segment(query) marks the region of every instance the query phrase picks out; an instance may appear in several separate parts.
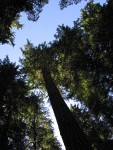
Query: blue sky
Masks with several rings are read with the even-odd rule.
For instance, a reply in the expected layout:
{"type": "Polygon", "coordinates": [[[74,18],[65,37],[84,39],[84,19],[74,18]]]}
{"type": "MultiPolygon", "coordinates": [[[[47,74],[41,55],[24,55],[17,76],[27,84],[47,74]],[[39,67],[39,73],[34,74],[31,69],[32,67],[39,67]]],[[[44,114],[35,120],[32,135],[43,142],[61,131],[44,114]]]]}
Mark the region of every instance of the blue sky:
{"type": "MultiPolygon", "coordinates": [[[[17,65],[20,56],[22,59],[22,54],[20,48],[21,47],[22,47],[26,44],[26,40],[29,39],[35,46],[39,44],[39,43],[43,43],[45,40],[47,43],[54,40],[54,35],[58,26],[59,25],[63,25],[61,24],[67,25],[71,27],[73,26],[73,21],[80,17],[80,10],[85,6],[86,2],[87,1],[83,1],[77,5],[73,5],[66,8],[61,11],[59,5],[58,6],[59,0],[50,0],[50,3],[48,4],[44,7],[39,19],[37,22],[28,21],[26,15],[23,13],[21,14],[22,16],[20,20],[20,23],[24,25],[22,30],[18,30],[14,29],[13,30],[15,33],[15,47],[11,47],[13,46],[7,44],[3,45],[0,45],[0,59],[3,59],[7,54],[12,62],[16,62],[17,65]]],[[[107,0],[95,0],[95,2],[99,2],[103,3],[107,0]]],[[[63,148],[64,150],[64,147],[63,148]]]]}
{"type": "MultiPolygon", "coordinates": [[[[9,55],[10,60],[14,62],[16,61],[18,64],[19,57],[23,57],[22,56],[20,48],[21,47],[26,44],[26,39],[28,39],[35,45],[37,45],[45,41],[48,43],[48,42],[53,40],[54,39],[54,35],[56,32],[56,28],[60,25],[64,24],[65,25],[73,26],[73,21],[75,21],[79,16],[80,18],[80,9],[83,8],[86,3],[86,1],[83,1],[77,5],[73,5],[66,8],[62,10],[60,10],[60,8],[58,4],[59,2],[59,0],[50,0],[50,3],[48,4],[44,7],[39,19],[37,22],[28,21],[26,15],[27,14],[22,13],[22,18],[21,16],[20,22],[24,25],[22,30],[19,30],[13,29],[15,33],[15,47],[13,47],[7,44],[8,45],[0,45],[0,59],[2,59],[7,55],[9,55]]],[[[99,2],[105,2],[105,0],[100,0],[101,1],[99,2]]],[[[94,1],[100,1],[99,0],[97,0],[94,1]]]]}

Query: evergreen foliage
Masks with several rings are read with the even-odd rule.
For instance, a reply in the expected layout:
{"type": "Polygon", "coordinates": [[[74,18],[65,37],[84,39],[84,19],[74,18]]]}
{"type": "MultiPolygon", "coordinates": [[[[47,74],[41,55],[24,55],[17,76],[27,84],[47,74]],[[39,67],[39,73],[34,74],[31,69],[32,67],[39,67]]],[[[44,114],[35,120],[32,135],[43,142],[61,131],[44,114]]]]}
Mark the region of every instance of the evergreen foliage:
{"type": "Polygon", "coordinates": [[[39,70],[45,66],[51,73],[54,80],[61,89],[68,91],[67,97],[75,99],[75,101],[80,103],[82,107],[73,107],[73,111],[81,127],[88,136],[94,148],[103,150],[108,149],[112,149],[113,142],[112,142],[113,110],[112,108],[113,104],[113,83],[112,85],[113,77],[113,60],[112,56],[113,46],[113,15],[112,17],[113,7],[112,2],[110,1],[102,6],[91,1],[86,6],[82,11],[81,18],[74,22],[74,27],[71,28],[63,25],[58,27],[57,32],[55,35],[56,39],[54,42],[49,45],[44,45],[39,49],[40,45],[35,47],[29,42],[27,43],[23,52],[25,59],[22,60],[22,63],[26,69],[30,80],[35,82],[37,84],[43,85],[43,81],[40,77],[37,70],[39,70]],[[37,78],[42,80],[35,80],[37,78]],[[33,79],[34,75],[34,81],[33,79]]]}
{"type": "Polygon", "coordinates": [[[12,31],[11,30],[12,26],[13,27],[21,28],[23,26],[19,23],[19,19],[21,15],[19,14],[22,12],[26,12],[28,16],[28,19],[34,21],[36,21],[39,17],[40,12],[41,12],[43,7],[45,7],[43,6],[49,2],[46,0],[23,0],[25,1],[21,0],[0,0],[0,43],[9,43],[14,44],[14,35],[12,31]]]}
{"type": "MultiPolygon", "coordinates": [[[[44,5],[48,3],[50,1],[46,0],[14,0],[0,0],[0,43],[4,44],[5,43],[11,43],[14,47],[14,34],[11,29],[13,28],[11,27],[16,27],[17,29],[22,28],[22,24],[20,24],[19,19],[21,16],[21,14],[19,13],[23,12],[27,13],[28,17],[28,19],[33,21],[37,21],[39,17],[39,14],[42,12],[44,5]]],[[[59,2],[61,9],[69,5],[74,3],[76,4],[82,0],[62,0],[59,2]]]]}
{"type": "Polygon", "coordinates": [[[40,149],[47,150],[60,150],[61,148],[60,144],[54,136],[51,120],[48,118],[48,114],[47,110],[44,106],[44,102],[43,102],[41,94],[36,93],[36,95],[33,91],[32,93],[30,88],[27,84],[27,80],[19,70],[17,66],[9,61],[8,57],[7,57],[2,61],[0,61],[0,114],[0,149],[3,150],[15,150],[13,149],[20,150],[28,150],[26,149],[36,150],[40,149]]]}
{"type": "MultiPolygon", "coordinates": [[[[89,143],[91,143],[94,149],[103,150],[107,149],[112,150],[113,144],[113,139],[112,141],[113,133],[112,131],[113,123],[113,65],[113,0],[108,0],[102,7],[99,3],[95,5],[93,0],[92,0],[82,9],[81,18],[74,22],[74,26],[72,28],[63,25],[58,27],[57,32],[55,35],[56,40],[49,44],[44,43],[34,47],[32,43],[28,41],[25,47],[22,51],[24,57],[21,61],[24,72],[27,76],[27,78],[19,71],[17,66],[9,61],[8,57],[1,61],[0,62],[0,139],[0,149],[9,150],[15,149],[20,150],[31,149],[35,150],[40,148],[45,150],[60,149],[60,145],[53,134],[53,130],[51,126],[51,122],[47,117],[47,113],[43,106],[43,101],[41,95],[37,95],[31,91],[31,87],[41,89],[47,89],[51,104],[53,108],[63,140],[67,150],[82,150],[86,149],[87,150],[92,149],[89,143]],[[65,98],[72,99],[76,102],[79,102],[79,106],[72,106],[73,116],[68,108],[59,92],[58,87],[62,92],[67,91],[68,93],[65,98]],[[88,137],[84,136],[84,132],[88,137]],[[29,82],[30,88],[28,85],[29,82]]],[[[17,1],[17,3],[14,1],[0,0],[0,42],[3,43],[11,42],[13,45],[13,34],[11,30],[12,25],[18,28],[22,27],[19,21],[20,13],[24,11],[28,14],[28,19],[35,21],[37,20],[44,5],[49,2],[47,0],[41,1],[35,0],[17,1]]],[[[61,9],[75,3],[76,4],[82,0],[61,0],[60,3],[61,9]]]]}

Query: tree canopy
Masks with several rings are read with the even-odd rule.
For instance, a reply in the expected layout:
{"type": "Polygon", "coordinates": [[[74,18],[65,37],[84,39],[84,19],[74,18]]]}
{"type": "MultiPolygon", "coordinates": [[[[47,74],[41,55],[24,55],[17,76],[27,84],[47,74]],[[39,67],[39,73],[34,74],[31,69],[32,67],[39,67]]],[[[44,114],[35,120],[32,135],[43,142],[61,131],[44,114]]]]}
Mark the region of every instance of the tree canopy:
{"type": "Polygon", "coordinates": [[[29,149],[34,150],[40,149],[47,150],[58,150],[62,149],[58,141],[54,136],[54,134],[51,120],[48,117],[48,112],[47,108],[44,107],[44,103],[42,97],[44,96],[38,92],[33,92],[31,88],[27,85],[27,80],[16,65],[13,63],[11,63],[7,57],[2,61],[0,61],[0,114],[0,149],[9,150],[13,150],[15,149],[20,150],[25,150],[29,149]]]}
{"type": "MultiPolygon", "coordinates": [[[[14,63],[10,63],[8,57],[1,61],[0,62],[0,139],[0,149],[8,150],[11,149],[44,149],[52,150],[53,149],[61,149],[59,142],[56,139],[53,134],[53,130],[51,125],[51,121],[48,117],[47,111],[43,106],[43,98],[42,94],[36,94],[34,91],[35,88],[39,90],[42,89],[47,90],[52,107],[54,111],[63,140],[65,145],[68,150],[85,150],[91,150],[92,148],[101,150],[105,150],[107,149],[112,150],[113,144],[113,134],[112,130],[113,124],[113,66],[113,2],[112,0],[107,1],[105,4],[101,5],[99,3],[95,4],[93,0],[88,2],[84,9],[81,10],[81,18],[74,22],[74,26],[72,28],[63,25],[58,27],[55,35],[56,39],[52,42],[48,44],[44,42],[44,43],[35,46],[28,40],[26,45],[22,50],[24,56],[21,60],[23,67],[24,75],[14,63]],[[63,99],[72,99],[75,103],[75,105],[71,107],[71,111],[67,106],[63,99]]],[[[18,20],[21,12],[27,12],[29,21],[30,20],[36,21],[43,7],[49,1],[45,0],[36,0],[16,1],[0,1],[1,5],[0,14],[0,39],[1,43],[12,42],[13,45],[13,34],[10,27],[15,26],[20,28],[21,26],[18,20]]],[[[61,9],[69,5],[80,2],[82,0],[61,0],[60,3],[61,9]]]]}
{"type": "MultiPolygon", "coordinates": [[[[46,0],[14,0],[0,0],[0,43],[4,44],[5,43],[10,43],[14,45],[14,34],[11,29],[13,28],[11,27],[17,27],[17,29],[22,27],[22,24],[20,24],[19,19],[21,16],[21,14],[19,13],[23,12],[27,13],[28,19],[33,21],[37,21],[39,17],[39,14],[42,12],[44,5],[48,3],[50,1],[46,0]]],[[[67,6],[72,4],[76,4],[82,0],[60,0],[59,4],[61,8],[62,9],[67,6]]]]}
{"type": "Polygon", "coordinates": [[[21,0],[0,0],[0,42],[4,44],[5,43],[9,42],[13,43],[14,36],[11,30],[12,27],[15,26],[18,28],[22,27],[23,26],[19,23],[18,19],[20,18],[20,13],[22,12],[26,12],[28,16],[28,19],[34,21],[35,21],[39,18],[39,14],[42,10],[43,6],[48,3],[48,0],[23,0],[25,1],[21,0]]]}
{"type": "Polygon", "coordinates": [[[59,88],[64,90],[65,89],[68,93],[67,98],[72,98],[82,106],[73,108],[74,113],[78,119],[80,125],[91,141],[93,146],[98,150],[101,144],[104,145],[100,149],[112,149],[113,142],[112,141],[112,129],[113,121],[112,123],[113,111],[112,107],[113,105],[113,83],[112,85],[113,77],[113,60],[112,56],[113,42],[113,33],[112,35],[113,27],[113,18],[112,14],[113,8],[112,2],[110,1],[102,6],[99,3],[95,4],[91,0],[82,11],[81,18],[74,22],[74,27],[71,28],[63,25],[58,27],[57,32],[55,36],[57,39],[50,44],[46,44],[39,45],[35,48],[29,41],[23,50],[23,54],[25,58],[22,61],[23,64],[28,74],[30,81],[33,82],[33,81],[37,84],[43,85],[43,81],[40,77],[40,69],[46,66],[50,70],[55,81],[59,88]]]}

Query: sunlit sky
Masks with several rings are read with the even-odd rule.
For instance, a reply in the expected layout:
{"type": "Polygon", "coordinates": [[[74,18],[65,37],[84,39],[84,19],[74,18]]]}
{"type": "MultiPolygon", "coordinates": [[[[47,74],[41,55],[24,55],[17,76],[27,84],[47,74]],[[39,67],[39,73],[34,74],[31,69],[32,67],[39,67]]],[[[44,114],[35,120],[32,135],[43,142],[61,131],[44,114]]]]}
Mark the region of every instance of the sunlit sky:
{"type": "MultiPolygon", "coordinates": [[[[24,25],[22,29],[18,30],[14,29],[13,30],[15,33],[15,45],[13,48],[12,46],[7,44],[3,45],[0,45],[0,59],[3,59],[7,54],[9,57],[9,58],[12,62],[16,62],[17,65],[19,62],[19,58],[22,58],[22,54],[20,48],[21,47],[25,47],[23,46],[27,43],[26,42],[28,38],[36,47],[39,43],[43,43],[45,40],[47,43],[54,40],[54,35],[58,26],[59,25],[63,25],[61,24],[67,25],[71,27],[73,26],[73,21],[80,17],[80,10],[85,6],[86,2],[86,1],[83,0],[82,2],[77,5],[73,5],[66,8],[62,10],[61,11],[59,5],[59,0],[50,0],[49,4],[45,5],[42,12],[41,11],[40,17],[37,22],[28,21],[25,13],[22,13],[21,16],[20,23],[24,25]]],[[[103,3],[107,1],[105,0],[96,0],[93,2],[98,2],[103,3]]],[[[63,145],[63,150],[65,149],[63,145]]],[[[59,135],[58,138],[59,140],[59,135]]],[[[55,127],[56,129],[56,126],[55,127]]]]}
{"type": "MultiPolygon", "coordinates": [[[[59,5],[59,0],[50,0],[50,3],[46,5],[45,5],[38,21],[36,22],[28,21],[26,16],[27,15],[23,13],[21,14],[22,16],[20,20],[20,23],[24,25],[22,31],[21,29],[19,30],[13,29],[15,33],[15,47],[13,47],[7,44],[8,45],[0,45],[0,58],[2,59],[8,54],[11,61],[16,61],[18,64],[19,57],[21,57],[22,56],[20,48],[21,47],[26,44],[26,39],[28,39],[35,45],[39,45],[37,44],[42,43],[45,41],[48,43],[54,39],[54,35],[56,32],[56,28],[60,25],[65,24],[63,25],[73,26],[73,21],[75,21],[79,16],[80,18],[80,9],[83,8],[86,3],[87,2],[83,0],[83,2],[82,2],[77,5],[73,5],[66,8],[62,10],[61,11],[59,5]]],[[[96,3],[96,1],[105,2],[105,0],[95,0],[96,3]]]]}

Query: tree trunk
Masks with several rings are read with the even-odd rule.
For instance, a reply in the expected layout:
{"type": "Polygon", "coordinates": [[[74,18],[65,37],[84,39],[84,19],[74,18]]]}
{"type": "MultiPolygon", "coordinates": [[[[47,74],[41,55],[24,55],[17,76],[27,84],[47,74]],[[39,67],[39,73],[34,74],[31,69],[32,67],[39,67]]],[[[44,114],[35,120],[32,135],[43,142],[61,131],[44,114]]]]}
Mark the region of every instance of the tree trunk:
{"type": "Polygon", "coordinates": [[[42,72],[46,87],[50,100],[55,116],[59,127],[60,133],[64,142],[65,148],[66,146],[66,150],[93,150],[90,144],[85,135],[79,126],[77,122],[73,116],[71,112],[63,99],[52,78],[51,79],[51,75],[46,69],[42,69],[42,72]]]}

